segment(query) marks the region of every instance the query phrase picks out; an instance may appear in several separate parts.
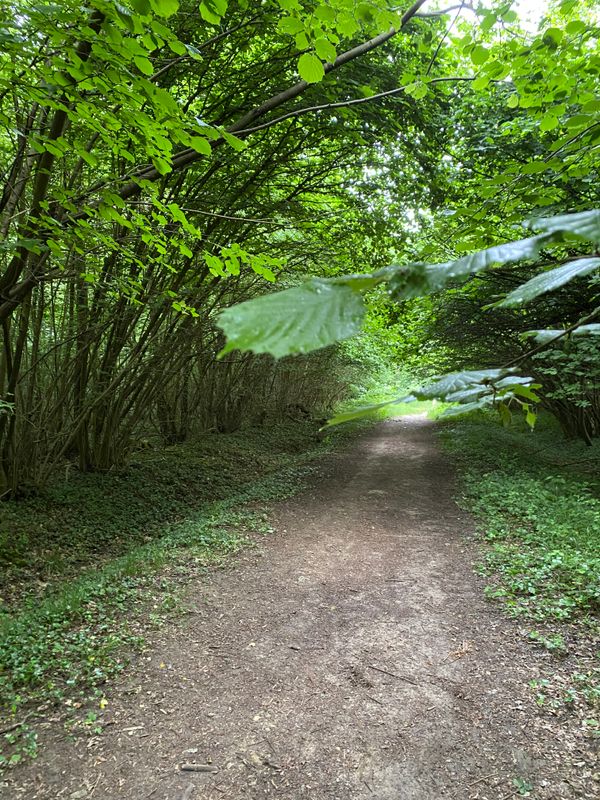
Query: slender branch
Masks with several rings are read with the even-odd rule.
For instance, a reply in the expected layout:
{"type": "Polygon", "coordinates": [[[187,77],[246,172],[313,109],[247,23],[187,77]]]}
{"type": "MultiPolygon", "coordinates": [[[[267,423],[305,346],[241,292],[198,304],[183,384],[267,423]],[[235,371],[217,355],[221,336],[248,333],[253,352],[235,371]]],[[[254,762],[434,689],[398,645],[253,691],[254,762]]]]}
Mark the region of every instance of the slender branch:
{"type": "MultiPolygon", "coordinates": [[[[378,100],[383,98],[396,96],[406,91],[406,87],[402,86],[395,89],[385,91],[368,97],[356,98],[346,101],[342,101],[296,109],[281,116],[257,126],[239,131],[237,132],[244,135],[268,128],[287,119],[310,113],[326,110],[348,107],[378,100]]],[[[435,83],[448,82],[470,82],[475,79],[471,77],[460,77],[442,77],[429,80],[428,85],[435,83]]]]}
{"type": "Polygon", "coordinates": [[[460,14],[465,6],[465,3],[461,3],[450,25],[447,27],[439,41],[435,51],[430,61],[425,75],[428,76],[437,58],[443,44],[452,29],[456,23],[460,14]]]}
{"type": "Polygon", "coordinates": [[[600,316],[600,306],[597,306],[591,313],[583,317],[556,336],[549,340],[526,352],[520,356],[502,365],[502,368],[507,368],[513,366],[534,355],[546,349],[581,326],[589,323],[600,316]]]}
{"type": "MultiPolygon", "coordinates": [[[[324,64],[325,75],[329,73],[384,44],[392,38],[413,19],[426,0],[417,0],[403,15],[399,28],[393,28],[339,55],[333,63],[324,64]]],[[[302,80],[292,86],[272,97],[259,106],[253,109],[226,130],[230,133],[240,134],[256,120],[262,117],[270,111],[301,95],[312,85],[306,81],[302,80]]],[[[134,174],[132,181],[124,186],[119,193],[122,199],[126,199],[139,193],[141,189],[136,179],[151,180],[156,180],[162,177],[158,170],[154,167],[149,167],[134,174]]],[[[187,167],[204,156],[192,148],[185,148],[174,155],[172,161],[172,170],[176,171],[187,167]]],[[[219,145],[219,140],[213,147],[219,145]]]]}
{"type": "MultiPolygon", "coordinates": [[[[204,211],[195,208],[183,207],[180,209],[186,213],[198,214],[206,216],[242,222],[247,222],[259,224],[281,225],[281,223],[272,220],[256,218],[252,218],[229,215],[212,212],[204,211]]],[[[130,201],[127,205],[146,205],[145,201],[130,201]]]]}

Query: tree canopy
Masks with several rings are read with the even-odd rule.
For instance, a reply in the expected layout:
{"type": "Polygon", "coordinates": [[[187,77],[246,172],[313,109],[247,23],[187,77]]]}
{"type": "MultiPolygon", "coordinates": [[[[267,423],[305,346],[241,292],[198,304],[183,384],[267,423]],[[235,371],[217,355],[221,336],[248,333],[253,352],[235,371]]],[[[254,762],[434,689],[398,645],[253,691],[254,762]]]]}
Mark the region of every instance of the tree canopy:
{"type": "Polygon", "coordinates": [[[595,387],[579,379],[580,363],[592,357],[599,242],[598,151],[600,140],[598,17],[594,2],[554,2],[533,26],[522,19],[519,4],[455,5],[336,2],[191,0],[93,0],[83,3],[9,0],[0,10],[0,316],[3,344],[0,360],[0,480],[5,497],[25,483],[40,483],[66,458],[83,470],[119,466],[143,431],[154,430],[167,442],[181,441],[196,429],[225,430],[283,412],[292,402],[329,414],[349,391],[344,370],[361,359],[335,343],[366,325],[365,354],[372,342],[395,363],[417,364],[429,371],[493,369],[520,357],[529,382],[504,384],[504,403],[532,405],[532,385],[548,386],[552,368],[570,377],[539,397],[550,407],[577,408],[576,436],[599,432],[595,387]],[[535,353],[519,334],[534,330],[544,349],[535,353]],[[523,240],[522,221],[531,229],[523,240]]]}

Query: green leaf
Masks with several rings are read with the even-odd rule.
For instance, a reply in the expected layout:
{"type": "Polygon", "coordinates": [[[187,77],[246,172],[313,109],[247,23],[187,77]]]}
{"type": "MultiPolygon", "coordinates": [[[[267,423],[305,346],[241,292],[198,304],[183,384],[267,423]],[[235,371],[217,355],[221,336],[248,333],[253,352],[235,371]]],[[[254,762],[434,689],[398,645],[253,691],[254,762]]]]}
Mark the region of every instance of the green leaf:
{"type": "Polygon", "coordinates": [[[537,174],[545,171],[548,167],[547,163],[543,161],[533,161],[524,165],[519,171],[523,174],[537,174]]]}
{"type": "Polygon", "coordinates": [[[403,397],[395,399],[357,408],[349,411],[339,413],[327,420],[326,427],[330,427],[351,421],[371,416],[380,409],[405,402],[407,402],[407,398],[403,397]]]}
{"type": "Polygon", "coordinates": [[[549,233],[568,233],[580,238],[600,244],[600,210],[590,210],[573,214],[562,215],[546,218],[539,218],[528,220],[525,225],[535,231],[543,231],[549,233]]]}
{"type": "Polygon", "coordinates": [[[494,387],[497,389],[508,389],[512,390],[519,385],[533,385],[534,379],[530,377],[514,376],[511,375],[494,382],[494,387]]]}
{"type": "Polygon", "coordinates": [[[441,418],[452,417],[489,407],[492,402],[491,396],[487,396],[476,401],[455,406],[444,410],[440,417],[441,418]]]}
{"type": "Polygon", "coordinates": [[[481,45],[476,45],[471,52],[471,58],[472,62],[476,65],[482,65],[487,61],[489,57],[489,53],[488,49],[481,45]]]}
{"type": "Polygon", "coordinates": [[[242,151],[247,147],[247,143],[243,140],[224,129],[221,129],[220,131],[223,138],[234,150],[238,151],[242,151]]]}
{"type": "Polygon", "coordinates": [[[211,24],[216,25],[220,24],[221,17],[216,11],[212,4],[208,2],[201,2],[199,7],[200,13],[203,19],[207,22],[211,24]]]}
{"type": "Polygon", "coordinates": [[[190,146],[197,152],[204,155],[210,156],[212,153],[212,149],[210,144],[205,138],[196,136],[192,136],[190,139],[190,146]]]}
{"type": "Polygon", "coordinates": [[[172,166],[170,162],[162,158],[158,157],[154,157],[152,160],[153,164],[161,175],[166,175],[172,171],[172,166]]]}
{"type": "Polygon", "coordinates": [[[581,325],[573,330],[570,334],[572,336],[586,336],[591,335],[593,336],[600,335],[600,323],[591,323],[589,324],[581,325]]]}
{"type": "Polygon", "coordinates": [[[309,42],[305,32],[303,31],[295,35],[295,43],[298,50],[302,51],[309,48],[309,42]]]}
{"type": "Polygon", "coordinates": [[[446,395],[445,400],[448,402],[455,402],[460,403],[477,399],[490,391],[489,386],[481,385],[467,389],[456,391],[446,395]]]}
{"type": "Polygon", "coordinates": [[[295,35],[304,31],[304,23],[298,18],[294,16],[285,16],[280,19],[277,26],[279,31],[291,35],[295,35]]]}
{"type": "Polygon", "coordinates": [[[483,370],[452,372],[440,377],[433,384],[417,389],[413,392],[416,398],[420,400],[433,399],[445,399],[454,393],[473,388],[482,384],[487,386],[511,373],[510,369],[499,368],[483,370]]]}
{"type": "MultiPolygon", "coordinates": [[[[563,337],[567,334],[565,329],[540,329],[527,331],[522,335],[528,337],[533,337],[535,342],[539,344],[545,344],[551,342],[558,337],[563,337]]],[[[593,336],[600,335],[600,324],[595,323],[583,325],[576,328],[567,335],[571,336],[593,336]]],[[[561,343],[563,339],[558,339],[557,343],[561,343]]]]}
{"type": "Polygon", "coordinates": [[[524,404],[524,409],[526,413],[526,422],[532,430],[535,426],[537,419],[537,414],[528,404],[524,404]]]}
{"type": "Polygon", "coordinates": [[[541,119],[540,125],[540,131],[545,132],[555,129],[558,125],[558,118],[554,114],[548,113],[541,119]]]}
{"type": "Polygon", "coordinates": [[[576,114],[566,120],[566,127],[570,130],[589,127],[594,122],[594,118],[592,116],[585,114],[576,114]]]}
{"type": "Polygon", "coordinates": [[[148,76],[154,74],[154,69],[152,64],[149,59],[142,56],[135,56],[133,60],[137,68],[144,74],[148,76]]]}
{"type": "MultiPolygon", "coordinates": [[[[514,385],[511,390],[514,395],[519,396],[531,401],[536,402],[540,402],[540,397],[535,393],[531,387],[519,385],[514,385]]],[[[533,384],[533,387],[540,388],[540,384],[533,384]]]]}
{"type": "Polygon", "coordinates": [[[259,353],[269,353],[278,358],[292,354],[310,352],[356,334],[361,328],[365,310],[361,296],[349,287],[314,279],[301,286],[247,301],[227,309],[218,316],[218,324],[225,333],[228,341],[220,356],[235,349],[259,353]]]}
{"type": "Polygon", "coordinates": [[[151,10],[151,5],[149,0],[131,0],[131,4],[133,8],[137,13],[145,16],[149,14],[151,10]]]}
{"type": "Polygon", "coordinates": [[[298,62],[298,68],[301,78],[308,83],[316,83],[321,81],[325,74],[323,65],[320,59],[314,53],[305,53],[300,58],[298,62]]]}
{"type": "Polygon", "coordinates": [[[555,236],[547,234],[496,246],[465,256],[455,261],[434,265],[427,265],[425,275],[433,289],[442,288],[448,281],[456,278],[470,275],[486,269],[493,265],[499,265],[537,257],[543,246],[553,241],[555,236]]]}
{"type": "Polygon", "coordinates": [[[428,89],[427,84],[422,81],[418,81],[405,86],[405,92],[415,99],[421,99],[427,95],[428,89]]]}
{"type": "Polygon", "coordinates": [[[564,264],[557,268],[541,273],[509,293],[505,299],[498,304],[501,307],[514,307],[528,302],[540,295],[553,290],[562,286],[575,278],[587,275],[600,268],[600,257],[580,259],[564,264]]]}
{"type": "Polygon", "coordinates": [[[335,47],[326,38],[318,38],[314,44],[316,52],[319,58],[327,62],[332,63],[335,61],[337,55],[335,47]]]}
{"type": "Polygon", "coordinates": [[[508,406],[505,403],[501,402],[498,405],[498,409],[502,422],[502,424],[506,427],[510,426],[512,419],[512,415],[508,406]]]}
{"type": "Polygon", "coordinates": [[[164,17],[169,17],[175,14],[179,8],[179,0],[149,0],[150,4],[157,15],[164,17]]]}

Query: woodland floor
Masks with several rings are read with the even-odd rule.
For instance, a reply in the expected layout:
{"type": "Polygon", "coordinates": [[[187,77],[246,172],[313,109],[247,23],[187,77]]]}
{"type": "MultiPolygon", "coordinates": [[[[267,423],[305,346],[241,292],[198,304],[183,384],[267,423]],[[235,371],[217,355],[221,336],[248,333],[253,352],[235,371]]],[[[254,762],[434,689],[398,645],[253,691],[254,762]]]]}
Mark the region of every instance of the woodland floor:
{"type": "Polygon", "coordinates": [[[590,754],[559,735],[559,722],[539,713],[528,684],[544,671],[543,657],[524,641],[516,624],[483,598],[481,580],[471,570],[478,548],[470,536],[473,524],[454,502],[453,475],[435,440],[432,423],[419,417],[384,422],[348,449],[330,457],[313,489],[278,507],[275,532],[226,568],[210,572],[191,587],[185,600],[191,612],[182,624],[155,632],[151,647],[110,690],[101,736],[66,738],[56,725],[41,732],[41,757],[11,772],[0,793],[3,798],[205,800],[253,798],[364,800],[506,800],[526,793],[540,800],[598,797],[597,775],[590,774],[590,754]],[[205,765],[210,771],[183,771],[185,764],[205,765]]]}

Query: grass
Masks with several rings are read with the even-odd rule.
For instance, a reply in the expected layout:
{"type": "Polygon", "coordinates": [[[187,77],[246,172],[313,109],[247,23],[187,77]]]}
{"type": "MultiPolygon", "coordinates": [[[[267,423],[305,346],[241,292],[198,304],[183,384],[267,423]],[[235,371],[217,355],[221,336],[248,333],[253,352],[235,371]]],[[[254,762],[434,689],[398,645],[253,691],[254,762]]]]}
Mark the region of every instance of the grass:
{"type": "Polygon", "coordinates": [[[578,442],[565,442],[550,423],[532,435],[519,428],[505,429],[489,419],[482,418],[445,427],[442,434],[448,447],[458,460],[464,482],[463,501],[483,523],[485,540],[490,544],[484,570],[493,580],[487,594],[501,600],[509,613],[539,620],[582,621],[595,622],[600,609],[600,481],[588,468],[600,463],[600,447],[589,448],[578,442]]]}
{"type": "Polygon", "coordinates": [[[125,669],[132,652],[144,647],[144,634],[180,606],[179,588],[207,567],[252,544],[251,533],[267,533],[269,503],[297,494],[315,468],[310,463],[354,431],[350,428],[332,433],[325,442],[318,442],[310,425],[292,423],[269,430],[254,429],[228,435],[209,435],[192,444],[142,454],[122,473],[75,475],[67,482],[57,482],[36,498],[0,505],[1,521],[0,559],[4,600],[0,617],[0,704],[6,724],[23,723],[3,734],[0,769],[36,755],[36,721],[51,709],[62,708],[68,724],[96,725],[98,712],[90,709],[81,724],[74,721],[84,708],[102,708],[108,680],[125,669]]]}
{"type": "Polygon", "coordinates": [[[566,441],[550,419],[541,417],[539,427],[532,433],[517,425],[505,429],[489,415],[480,413],[442,426],[441,433],[445,446],[453,455],[462,478],[461,504],[475,515],[485,544],[483,561],[478,568],[488,581],[486,593],[491,600],[501,603],[507,613],[522,620],[530,643],[562,659],[573,653],[575,662],[569,674],[532,683],[539,705],[549,704],[553,710],[578,707],[582,718],[582,727],[596,735],[600,734],[600,656],[598,639],[600,606],[600,482],[598,468],[600,461],[600,442],[589,448],[580,442],[566,441]]]}

